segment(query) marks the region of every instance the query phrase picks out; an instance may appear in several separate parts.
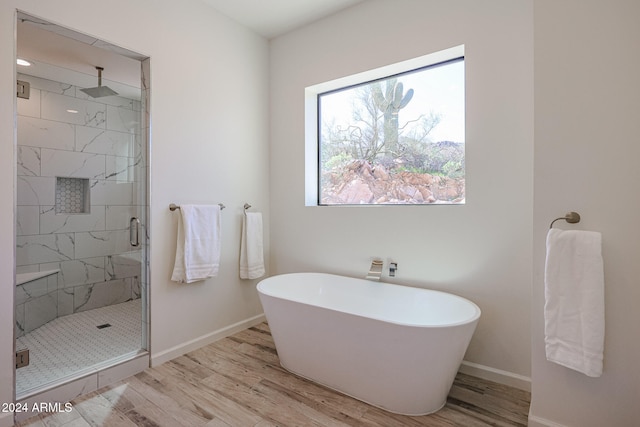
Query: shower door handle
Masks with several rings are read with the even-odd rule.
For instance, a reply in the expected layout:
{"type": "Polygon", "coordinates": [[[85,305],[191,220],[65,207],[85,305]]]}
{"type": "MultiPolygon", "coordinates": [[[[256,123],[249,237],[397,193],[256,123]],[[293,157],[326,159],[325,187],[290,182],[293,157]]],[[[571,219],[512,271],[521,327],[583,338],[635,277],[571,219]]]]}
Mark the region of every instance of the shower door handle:
{"type": "Polygon", "coordinates": [[[140,220],[136,217],[131,217],[130,222],[130,245],[134,247],[136,247],[140,245],[139,238],[140,220]]]}

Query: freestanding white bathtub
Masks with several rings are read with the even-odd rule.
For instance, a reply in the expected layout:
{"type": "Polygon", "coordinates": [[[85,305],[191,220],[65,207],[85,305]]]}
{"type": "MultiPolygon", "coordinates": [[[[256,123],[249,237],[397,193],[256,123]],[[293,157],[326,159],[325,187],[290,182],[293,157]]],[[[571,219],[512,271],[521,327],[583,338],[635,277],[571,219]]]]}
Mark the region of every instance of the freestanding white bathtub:
{"type": "Polygon", "coordinates": [[[294,273],[270,277],[258,283],[257,288],[282,366],[291,372],[388,411],[408,415],[422,415],[432,413],[443,407],[480,316],[480,309],[473,303],[461,297],[442,292],[321,273],[294,273]]]}

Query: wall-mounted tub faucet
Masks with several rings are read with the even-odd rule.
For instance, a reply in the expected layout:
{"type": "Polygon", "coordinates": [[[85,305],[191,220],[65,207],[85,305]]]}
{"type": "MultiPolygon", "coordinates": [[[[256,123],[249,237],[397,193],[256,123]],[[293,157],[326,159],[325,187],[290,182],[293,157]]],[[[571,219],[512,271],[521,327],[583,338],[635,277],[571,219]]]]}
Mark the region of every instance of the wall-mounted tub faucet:
{"type": "Polygon", "coordinates": [[[383,265],[383,261],[378,259],[377,259],[372,260],[372,261],[370,269],[366,277],[366,279],[379,281],[381,277],[382,273],[383,265]]]}
{"type": "Polygon", "coordinates": [[[389,265],[389,276],[391,277],[395,277],[395,274],[397,270],[397,263],[395,262],[390,262],[389,265]]]}

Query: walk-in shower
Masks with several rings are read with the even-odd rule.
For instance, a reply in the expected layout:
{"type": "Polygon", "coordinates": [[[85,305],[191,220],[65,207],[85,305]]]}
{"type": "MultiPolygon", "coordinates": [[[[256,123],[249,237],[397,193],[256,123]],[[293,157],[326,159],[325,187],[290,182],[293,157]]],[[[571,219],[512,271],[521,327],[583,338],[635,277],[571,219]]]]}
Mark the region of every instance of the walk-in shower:
{"type": "Polygon", "coordinates": [[[16,257],[15,319],[16,353],[16,400],[25,399],[72,381],[102,372],[134,359],[148,361],[148,273],[147,252],[149,115],[147,111],[149,64],[148,58],[19,12],[17,16],[17,59],[27,59],[31,66],[17,65],[17,78],[28,90],[28,95],[17,98],[16,257]],[[102,82],[102,66],[94,66],[96,57],[110,70],[108,86],[102,82]],[[98,69],[98,87],[94,78],[98,69]]]}

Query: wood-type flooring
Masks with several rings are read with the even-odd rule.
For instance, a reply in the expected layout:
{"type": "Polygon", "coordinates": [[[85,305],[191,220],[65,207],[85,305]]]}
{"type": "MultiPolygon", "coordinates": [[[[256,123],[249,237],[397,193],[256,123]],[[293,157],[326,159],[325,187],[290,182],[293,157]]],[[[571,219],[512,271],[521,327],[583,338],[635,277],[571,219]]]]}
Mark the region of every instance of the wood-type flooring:
{"type": "Polygon", "coordinates": [[[374,427],[415,426],[461,426],[465,427],[486,426],[526,426],[530,399],[528,392],[458,373],[445,407],[434,414],[416,417],[393,414],[354,399],[289,373],[280,366],[274,344],[267,324],[263,323],[182,356],[72,401],[72,411],[38,415],[16,425],[22,427],[75,427],[98,426],[190,427],[205,426],[209,427],[338,426],[369,426],[374,427]]]}

